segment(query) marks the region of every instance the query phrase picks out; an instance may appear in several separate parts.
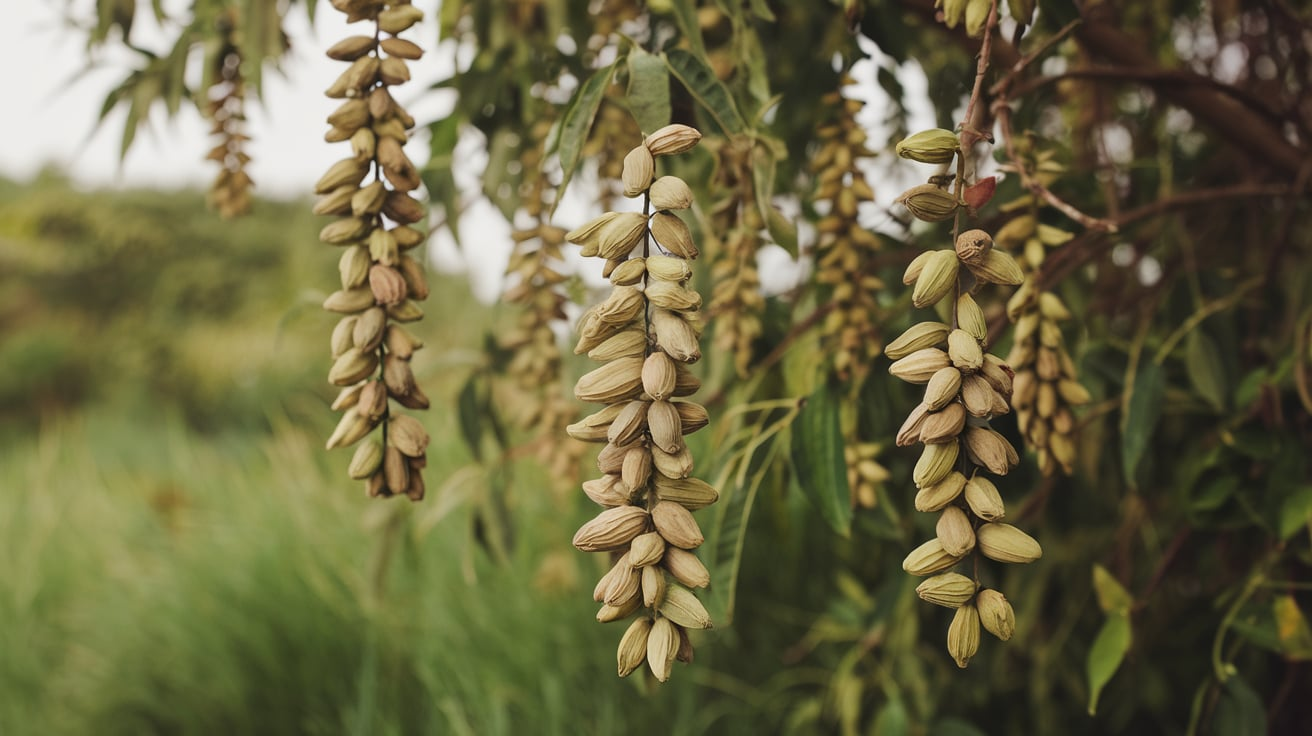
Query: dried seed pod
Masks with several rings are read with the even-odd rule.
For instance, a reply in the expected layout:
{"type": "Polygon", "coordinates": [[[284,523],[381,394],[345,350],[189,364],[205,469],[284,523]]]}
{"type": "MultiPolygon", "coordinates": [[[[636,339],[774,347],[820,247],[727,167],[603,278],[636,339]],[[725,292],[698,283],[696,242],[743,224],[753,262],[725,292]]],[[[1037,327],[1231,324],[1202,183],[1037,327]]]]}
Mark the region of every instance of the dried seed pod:
{"type": "Polygon", "coordinates": [[[645,617],[640,617],[632,622],[621,639],[617,652],[618,671],[619,677],[626,677],[638,668],[645,658],[648,646],[648,638],[653,626],[653,619],[645,617]]]}
{"type": "Polygon", "coordinates": [[[691,190],[683,180],[674,176],[662,176],[650,184],[649,194],[652,207],[657,210],[687,209],[691,206],[693,199],[691,190]]]}
{"type": "Polygon", "coordinates": [[[710,581],[709,572],[694,553],[678,547],[667,546],[662,561],[662,566],[668,571],[673,578],[683,585],[692,588],[706,587],[710,581]]]}
{"type": "Polygon", "coordinates": [[[692,549],[702,545],[704,538],[699,527],[687,508],[671,501],[659,501],[651,510],[650,517],[656,528],[670,545],[684,549],[692,549]]]}
{"type": "Polygon", "coordinates": [[[922,544],[907,555],[903,562],[903,568],[907,573],[918,576],[923,576],[942,571],[955,565],[961,559],[946,552],[938,539],[934,538],[922,544]]]}
{"type": "Polygon", "coordinates": [[[889,373],[909,383],[927,383],[934,374],[941,369],[949,366],[950,362],[947,352],[936,348],[925,348],[914,352],[892,363],[889,368],[889,373]]]}
{"type": "Polygon", "coordinates": [[[954,251],[941,250],[934,251],[915,281],[912,300],[913,305],[919,308],[931,306],[939,301],[953,290],[958,280],[958,260],[954,251]]]}
{"type": "Polygon", "coordinates": [[[711,628],[712,622],[704,606],[696,596],[688,589],[678,585],[672,585],[667,588],[663,604],[659,608],[660,613],[674,623],[685,628],[700,629],[711,628]]]}
{"type": "Polygon", "coordinates": [[[645,509],[634,506],[620,506],[604,510],[593,519],[582,526],[575,535],[572,543],[577,548],[584,551],[601,551],[622,548],[639,534],[645,531],[652,518],[645,509]]]}
{"type": "Polygon", "coordinates": [[[902,194],[896,201],[904,205],[912,215],[918,219],[929,222],[940,222],[953,216],[960,205],[955,196],[933,184],[924,184],[913,187],[902,194]]]}
{"type": "Polygon", "coordinates": [[[983,555],[1000,562],[1018,564],[1030,563],[1042,557],[1042,549],[1035,539],[1011,524],[993,522],[984,524],[976,530],[977,546],[983,555]]]}
{"type": "Polygon", "coordinates": [[[658,681],[665,682],[669,677],[674,659],[677,654],[679,646],[679,636],[675,626],[669,619],[662,617],[657,617],[648,636],[647,645],[647,661],[652,672],[658,681]]]}
{"type": "Polygon", "coordinates": [[[955,250],[960,260],[968,265],[978,263],[992,249],[994,241],[987,232],[977,229],[972,229],[961,233],[957,238],[954,245],[955,250]]]}
{"type": "Polygon", "coordinates": [[[975,596],[978,586],[974,581],[961,574],[949,572],[932,576],[923,581],[916,589],[916,593],[921,599],[934,604],[950,608],[958,608],[970,602],[975,596]]]}
{"type": "Polygon", "coordinates": [[[931,129],[919,132],[897,143],[895,149],[898,156],[924,163],[947,163],[953,160],[960,149],[960,141],[954,132],[942,129],[931,129]]]}
{"type": "Polygon", "coordinates": [[[662,127],[645,138],[644,144],[654,156],[675,154],[684,152],[694,147],[701,138],[700,132],[686,125],[678,124],[673,124],[662,127]]]}
{"type": "Polygon", "coordinates": [[[927,383],[923,403],[929,411],[937,411],[956,398],[962,384],[962,373],[958,368],[949,366],[939,369],[932,375],[927,383]]]}
{"type": "Polygon", "coordinates": [[[884,352],[887,357],[892,360],[898,360],[922,349],[935,347],[945,342],[950,329],[946,324],[935,322],[922,322],[911,326],[900,336],[885,347],[884,352]]]}
{"type": "Polygon", "coordinates": [[[646,146],[640,145],[631,150],[625,157],[623,163],[622,179],[624,196],[629,197],[635,197],[647,191],[652,184],[654,173],[654,160],[651,152],[646,146]]]}
{"type": "Polygon", "coordinates": [[[978,649],[979,641],[980,617],[975,605],[967,604],[958,608],[949,627],[947,641],[947,649],[959,668],[965,668],[978,649]]]}
{"type": "Polygon", "coordinates": [[[914,503],[916,510],[923,512],[937,512],[952,503],[962,492],[967,483],[965,476],[957,471],[952,471],[947,477],[935,484],[925,486],[918,491],[914,503]]]}
{"type": "Polygon", "coordinates": [[[1006,641],[1010,639],[1014,632],[1015,626],[1015,616],[1011,605],[1003,594],[995,590],[985,589],[980,591],[977,597],[976,605],[983,628],[1001,640],[1006,641]]]}
{"type": "Polygon", "coordinates": [[[949,506],[942,510],[936,526],[937,537],[946,552],[951,555],[959,557],[964,556],[974,549],[976,542],[974,531],[968,518],[964,511],[956,506],[949,506]]]}

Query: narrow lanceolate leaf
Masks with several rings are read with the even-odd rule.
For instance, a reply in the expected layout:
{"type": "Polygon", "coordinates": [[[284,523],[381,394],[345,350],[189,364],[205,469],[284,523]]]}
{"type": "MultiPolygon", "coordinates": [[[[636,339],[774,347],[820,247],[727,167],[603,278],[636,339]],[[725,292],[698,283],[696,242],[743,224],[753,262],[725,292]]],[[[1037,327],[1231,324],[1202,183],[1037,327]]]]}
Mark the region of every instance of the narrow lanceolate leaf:
{"type": "Polygon", "coordinates": [[[1189,333],[1185,341],[1185,353],[1186,371],[1194,390],[1218,412],[1223,412],[1227,409],[1228,385],[1222,355],[1214,340],[1206,334],[1196,329],[1189,333]]]}
{"type": "Polygon", "coordinates": [[[1093,587],[1101,610],[1108,614],[1128,612],[1133,602],[1131,595],[1111,573],[1101,565],[1095,564],[1093,568],[1093,587]]]}
{"type": "Polygon", "coordinates": [[[1148,446],[1161,412],[1165,386],[1165,378],[1162,368],[1154,362],[1145,358],[1139,362],[1138,368],[1131,381],[1126,384],[1127,395],[1122,403],[1121,432],[1121,446],[1124,477],[1130,486],[1137,486],[1135,477],[1138,466],[1148,446]]]}
{"type": "Polygon", "coordinates": [[[629,82],[626,96],[630,110],[645,135],[670,123],[671,110],[668,69],[662,59],[639,48],[633,48],[628,57],[629,82]]]}
{"type": "Polygon", "coordinates": [[[1089,652],[1087,664],[1087,674],[1089,689],[1088,711],[1091,716],[1096,713],[1098,701],[1102,690],[1118,669],[1131,643],[1131,628],[1128,611],[1110,615],[1097,636],[1089,652]]]}
{"type": "Polygon", "coordinates": [[[696,0],[674,0],[670,5],[673,12],[682,37],[688,41],[693,53],[702,59],[706,59],[706,52],[697,15],[696,0]]]}
{"type": "Polygon", "coordinates": [[[682,49],[672,49],[664,55],[669,70],[724,131],[731,134],[742,133],[746,126],[727,87],[720,81],[708,64],[694,54],[682,49]]]}
{"type": "Polygon", "coordinates": [[[792,428],[791,455],[798,482],[805,496],[817,509],[826,522],[837,532],[844,536],[848,535],[853,514],[845,461],[839,413],[840,402],[837,392],[827,385],[821,385],[805,402],[792,428]]]}
{"type": "Polygon", "coordinates": [[[580,162],[581,151],[616,67],[624,59],[618,59],[614,63],[596,71],[580,88],[566,111],[558,128],[548,145],[548,153],[554,152],[558,154],[562,178],[552,210],[563,200],[568,185],[580,162]]]}

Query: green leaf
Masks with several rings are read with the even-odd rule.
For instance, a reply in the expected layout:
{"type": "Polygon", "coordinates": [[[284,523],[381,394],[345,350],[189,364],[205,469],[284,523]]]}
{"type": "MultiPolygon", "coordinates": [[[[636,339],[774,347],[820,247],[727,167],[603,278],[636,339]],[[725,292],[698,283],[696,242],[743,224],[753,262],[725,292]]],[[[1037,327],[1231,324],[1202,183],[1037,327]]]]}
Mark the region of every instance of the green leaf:
{"type": "Polygon", "coordinates": [[[1312,533],[1312,485],[1303,485],[1292,491],[1283,500],[1278,518],[1278,531],[1282,541],[1287,541],[1302,529],[1308,529],[1312,533]]]}
{"type": "Polygon", "coordinates": [[[628,106],[643,133],[648,134],[670,123],[671,111],[668,67],[661,58],[636,47],[628,55],[628,67],[629,81],[627,93],[628,106]]]}
{"type": "Polygon", "coordinates": [[[853,515],[840,422],[840,394],[825,383],[806,399],[792,428],[791,441],[791,459],[796,472],[796,480],[803,494],[820,513],[829,526],[841,535],[848,536],[853,515]]]}
{"type": "Polygon", "coordinates": [[[551,211],[563,200],[568,185],[579,164],[582,149],[616,66],[623,60],[618,58],[613,64],[598,70],[582,85],[565,113],[553,139],[548,142],[548,153],[557,152],[562,173],[562,179],[551,211]]]}
{"type": "Polygon", "coordinates": [[[765,214],[767,229],[774,243],[783,248],[796,261],[799,257],[799,243],[796,225],[775,207],[770,207],[765,214]]]}
{"type": "Polygon", "coordinates": [[[1194,389],[1218,412],[1224,412],[1227,408],[1228,388],[1222,356],[1213,339],[1196,328],[1188,334],[1185,343],[1185,360],[1187,375],[1194,389]]]}
{"type": "Polygon", "coordinates": [[[1267,732],[1266,709],[1262,700],[1242,678],[1236,675],[1227,679],[1213,715],[1211,733],[1229,736],[1264,736],[1267,732]]]}
{"type": "Polygon", "coordinates": [[[745,129],[745,123],[735,104],[729,91],[706,62],[686,50],[676,48],[669,51],[663,55],[670,70],[698,103],[715,121],[724,132],[731,134],[742,133],[745,129]]]}
{"type": "Polygon", "coordinates": [[[429,125],[430,141],[430,157],[420,173],[432,201],[440,203],[443,209],[444,225],[458,244],[460,242],[459,221],[462,210],[459,191],[456,185],[453,172],[454,150],[458,142],[461,118],[452,114],[429,125]]]}
{"type": "Polygon", "coordinates": [[[910,732],[910,719],[905,706],[900,699],[892,699],[880,711],[874,722],[872,730],[873,736],[907,736],[910,732]]]}
{"type": "Polygon", "coordinates": [[[1100,608],[1104,613],[1113,614],[1124,614],[1128,612],[1133,602],[1132,596],[1106,568],[1096,563],[1093,567],[1093,586],[1100,608]]]}
{"type": "Polygon", "coordinates": [[[1312,628],[1292,595],[1283,594],[1275,597],[1272,608],[1275,625],[1283,654],[1289,659],[1306,661],[1312,659],[1312,628]]]}
{"type": "Polygon", "coordinates": [[[699,24],[695,0],[672,0],[670,5],[675,17],[675,21],[683,37],[688,41],[693,53],[702,59],[706,59],[706,51],[699,24]]]}
{"type": "Polygon", "coordinates": [[[1132,487],[1137,487],[1135,476],[1139,464],[1147,448],[1160,415],[1165,386],[1165,377],[1162,368],[1153,361],[1145,359],[1139,362],[1137,373],[1124,387],[1127,395],[1123,401],[1120,431],[1123,468],[1125,480],[1132,487]]]}
{"type": "Polygon", "coordinates": [[[1118,669],[1131,643],[1131,628],[1128,613],[1117,613],[1110,616],[1104,623],[1093,643],[1088,656],[1087,665],[1087,676],[1089,687],[1088,713],[1093,716],[1096,712],[1099,698],[1104,687],[1118,669]]]}
{"type": "Polygon", "coordinates": [[[482,403],[479,397],[478,374],[470,375],[460,390],[457,401],[459,425],[462,437],[469,448],[473,457],[481,463],[483,458],[481,445],[482,431],[482,413],[480,409],[482,403]]]}

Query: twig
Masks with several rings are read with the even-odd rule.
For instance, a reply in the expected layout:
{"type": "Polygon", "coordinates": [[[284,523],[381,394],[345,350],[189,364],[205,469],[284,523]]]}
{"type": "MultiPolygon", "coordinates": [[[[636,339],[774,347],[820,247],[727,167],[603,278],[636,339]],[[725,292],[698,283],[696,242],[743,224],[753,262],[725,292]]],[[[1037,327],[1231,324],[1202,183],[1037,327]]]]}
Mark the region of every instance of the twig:
{"type": "Polygon", "coordinates": [[[993,0],[986,20],[977,61],[976,74],[971,94],[963,117],[962,126],[961,145],[963,152],[971,149],[975,143],[982,139],[992,142],[991,134],[977,130],[974,125],[974,113],[983,91],[983,81],[989,66],[992,46],[993,31],[997,24],[997,1],[993,0]]]}
{"type": "Polygon", "coordinates": [[[1083,21],[1077,18],[1064,26],[1050,37],[1046,39],[1035,49],[1015,63],[1008,72],[990,89],[990,93],[995,96],[1006,94],[1011,85],[1023,70],[1065,38],[1083,21]]]}

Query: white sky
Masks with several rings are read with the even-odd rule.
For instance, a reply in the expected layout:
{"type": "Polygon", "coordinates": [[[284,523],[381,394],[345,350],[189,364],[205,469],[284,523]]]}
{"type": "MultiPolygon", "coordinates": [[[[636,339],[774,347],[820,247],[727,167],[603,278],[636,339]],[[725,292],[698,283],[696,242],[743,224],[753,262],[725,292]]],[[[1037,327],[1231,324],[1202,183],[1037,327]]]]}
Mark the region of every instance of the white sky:
{"type": "MultiPolygon", "coordinates": [[[[94,0],[48,0],[44,2],[8,2],[0,33],[0,67],[9,70],[10,100],[0,139],[0,175],[24,181],[49,164],[64,170],[79,185],[90,187],[207,187],[217,171],[203,157],[212,145],[207,124],[193,107],[185,104],[179,116],[169,120],[161,107],[151,117],[151,126],[141,131],[124,161],[119,162],[118,151],[125,110],[115,110],[97,130],[95,120],[105,95],[133,68],[133,55],[114,45],[98,54],[95,67],[89,68],[83,33],[66,25],[63,10],[78,19],[94,19],[94,0]]],[[[322,94],[344,66],[323,56],[324,49],[352,31],[326,2],[322,2],[313,28],[299,8],[286,21],[293,49],[279,71],[266,71],[264,101],[248,106],[251,163],[249,169],[259,195],[277,198],[306,197],[323,170],[347,153],[347,145],[324,143],[325,117],[338,104],[322,94]]],[[[462,232],[468,242],[463,256],[441,232],[434,251],[438,264],[448,270],[470,270],[479,297],[494,298],[509,249],[508,226],[485,200],[477,198],[462,218],[462,232]]],[[[420,135],[407,146],[407,153],[421,166],[428,153],[422,124],[446,114],[453,102],[450,93],[428,91],[432,83],[449,76],[455,63],[450,45],[444,45],[411,65],[412,81],[393,90],[396,97],[420,122],[420,135]]],[[[923,175],[913,163],[883,161],[875,181],[882,206],[869,217],[871,226],[887,220],[884,209],[901,188],[896,180],[923,175]]],[[[163,52],[168,35],[156,26],[146,3],[142,3],[133,32],[134,43],[163,52]]],[[[861,119],[871,129],[882,117],[871,63],[865,62],[854,70],[860,92],[873,96],[861,119]]],[[[473,146],[461,145],[472,152],[456,175],[462,190],[475,194],[485,158],[473,146]]],[[[417,3],[429,16],[406,36],[431,49],[437,36],[436,0],[417,3]]],[[[783,268],[782,252],[768,256],[761,266],[768,290],[775,272],[785,281],[777,289],[796,278],[796,270],[783,268]]],[[[585,208],[571,206],[579,191],[575,186],[560,211],[557,224],[570,228],[586,217],[585,208]]],[[[923,75],[901,74],[909,90],[923,89],[923,75]]],[[[184,13],[187,0],[165,0],[165,8],[184,13]]],[[[919,123],[933,124],[927,108],[912,110],[919,123]]],[[[872,129],[872,148],[881,148],[884,137],[872,129]]]]}

